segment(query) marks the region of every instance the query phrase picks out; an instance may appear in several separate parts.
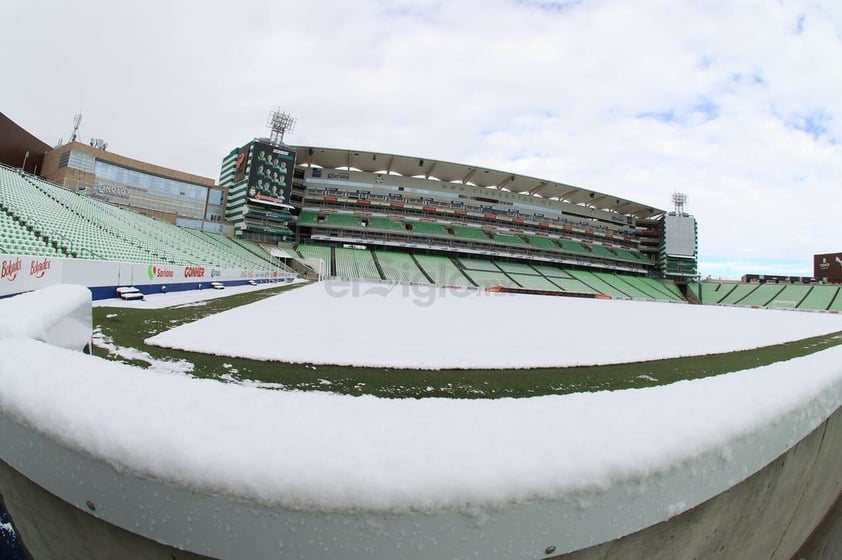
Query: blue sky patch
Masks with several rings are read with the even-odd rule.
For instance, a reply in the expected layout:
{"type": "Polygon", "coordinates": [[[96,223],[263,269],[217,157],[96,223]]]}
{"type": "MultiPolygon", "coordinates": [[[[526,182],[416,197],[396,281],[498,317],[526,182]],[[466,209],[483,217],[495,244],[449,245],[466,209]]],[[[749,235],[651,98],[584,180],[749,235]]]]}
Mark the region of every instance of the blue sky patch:
{"type": "Polygon", "coordinates": [[[661,122],[670,123],[675,121],[676,117],[675,110],[671,110],[667,111],[655,111],[639,113],[636,116],[636,118],[648,119],[652,119],[661,122]]]}

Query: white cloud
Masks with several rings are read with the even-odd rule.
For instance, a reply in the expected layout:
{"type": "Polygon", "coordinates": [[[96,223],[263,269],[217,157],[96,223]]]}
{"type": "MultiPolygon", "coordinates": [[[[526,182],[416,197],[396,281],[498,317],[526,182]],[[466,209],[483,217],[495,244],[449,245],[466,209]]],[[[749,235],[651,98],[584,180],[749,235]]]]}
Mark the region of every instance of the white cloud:
{"type": "Polygon", "coordinates": [[[21,86],[0,91],[0,105],[7,115],[49,143],[69,135],[73,115],[84,107],[83,138],[105,137],[119,153],[214,177],[222,156],[233,147],[262,134],[268,111],[281,106],[299,119],[289,142],[386,151],[483,165],[587,187],[664,208],[676,189],[689,194],[688,210],[699,218],[701,258],[809,259],[815,253],[839,250],[837,183],[842,171],[842,104],[842,69],[832,62],[842,57],[842,7],[831,1],[801,4],[750,1],[722,4],[687,2],[511,2],[497,0],[490,2],[313,2],[281,5],[266,1],[234,6],[219,2],[148,2],[127,8],[103,1],[73,5],[43,1],[35,11],[21,1],[0,6],[4,21],[16,21],[0,39],[0,64],[21,86]]]}

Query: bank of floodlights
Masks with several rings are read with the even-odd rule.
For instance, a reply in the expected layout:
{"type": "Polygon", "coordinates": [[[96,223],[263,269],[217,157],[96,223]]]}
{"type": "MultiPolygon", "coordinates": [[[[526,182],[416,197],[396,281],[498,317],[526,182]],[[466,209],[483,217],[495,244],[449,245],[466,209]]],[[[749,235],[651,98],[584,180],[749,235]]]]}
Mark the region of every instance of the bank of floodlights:
{"type": "Polygon", "coordinates": [[[294,130],[296,119],[287,113],[281,112],[280,109],[271,112],[266,126],[270,129],[270,138],[271,142],[277,145],[283,144],[283,140],[285,133],[289,132],[290,134],[294,130]]]}
{"type": "Polygon", "coordinates": [[[687,202],[688,198],[686,193],[674,192],[672,195],[672,201],[674,205],[676,215],[682,216],[685,215],[684,208],[687,202]]]}

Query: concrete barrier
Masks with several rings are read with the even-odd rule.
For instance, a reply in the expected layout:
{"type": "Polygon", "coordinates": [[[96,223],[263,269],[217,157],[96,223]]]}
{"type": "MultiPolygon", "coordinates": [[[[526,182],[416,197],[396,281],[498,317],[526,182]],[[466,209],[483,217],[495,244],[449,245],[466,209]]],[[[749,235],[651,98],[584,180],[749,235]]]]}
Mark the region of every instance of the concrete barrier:
{"type": "MultiPolygon", "coordinates": [[[[599,487],[474,508],[383,510],[360,508],[291,508],[228,491],[211,491],[200,485],[141,475],[109,454],[108,449],[131,447],[123,432],[99,430],[114,418],[83,393],[61,398],[68,388],[94,370],[122,392],[127,382],[135,395],[160,386],[153,377],[131,368],[19,338],[28,332],[10,332],[0,348],[0,438],[0,493],[24,546],[35,560],[54,558],[80,559],[115,558],[405,558],[564,558],[576,560],[730,558],[788,559],[799,553],[822,560],[838,548],[838,524],[830,517],[825,527],[820,526],[842,492],[842,385],[834,375],[821,392],[720,444],[652,470],[619,476],[599,487]],[[64,427],[86,403],[94,410],[84,410],[90,431],[83,444],[64,427]],[[47,383],[64,384],[49,398],[38,400],[47,383]]],[[[266,454],[248,448],[243,465],[253,464],[266,454]]],[[[195,381],[167,376],[169,388],[195,381]]],[[[169,441],[176,426],[168,423],[164,437],[169,441]]],[[[826,363],[801,357],[795,364],[826,363]]],[[[228,396],[231,388],[216,386],[228,396]]],[[[751,374],[765,380],[762,370],[751,374]]]]}
{"type": "MultiPolygon", "coordinates": [[[[84,510],[56,496],[0,460],[0,490],[23,543],[35,560],[54,558],[72,559],[127,558],[196,559],[209,557],[190,550],[203,548],[215,533],[230,541],[228,553],[217,558],[284,558],[284,552],[310,551],[304,558],[402,558],[400,540],[412,541],[410,534],[394,534],[389,526],[392,516],[350,515],[342,522],[358,535],[347,549],[330,547],[334,538],[346,539],[347,534],[312,533],[306,525],[323,526],[324,516],[303,516],[284,520],[283,526],[297,526],[301,540],[319,543],[318,547],[297,546],[295,532],[272,537],[273,550],[261,549],[265,539],[236,532],[236,518],[245,516],[257,533],[268,531],[266,521],[283,513],[270,514],[258,505],[241,504],[232,508],[210,496],[195,496],[191,503],[176,489],[110,472],[108,465],[98,465],[95,477],[103,487],[99,492],[85,484],[80,489],[79,499],[96,494],[110,494],[105,503],[84,499],[84,510]],[[124,490],[137,485],[155,499],[145,499],[136,521],[124,529],[97,517],[113,515],[115,507],[135,508],[124,501],[134,499],[124,490]],[[142,534],[151,521],[166,533],[180,535],[178,546],[161,544],[142,534]],[[320,547],[328,542],[327,552],[320,547]]],[[[713,498],[677,516],[627,536],[556,557],[549,537],[505,556],[490,556],[477,538],[483,534],[481,523],[459,520],[449,529],[486,558],[563,558],[567,560],[633,560],[730,559],[734,558],[832,560],[839,549],[838,522],[812,548],[796,554],[833,506],[842,489],[842,411],[838,411],[803,440],[755,474],[713,498]]],[[[39,459],[58,467],[67,479],[79,482],[85,461],[75,463],[48,450],[52,445],[34,433],[21,445],[40,448],[39,459]]],[[[431,558],[467,558],[458,547],[436,547],[431,543],[426,550],[412,550],[409,556],[431,558]]],[[[444,524],[440,529],[443,543],[449,542],[444,524]]],[[[550,531],[558,520],[544,519],[550,531]]],[[[405,525],[405,531],[412,533],[415,520],[405,525]]],[[[635,516],[636,512],[628,509],[623,515],[635,516]]]]}

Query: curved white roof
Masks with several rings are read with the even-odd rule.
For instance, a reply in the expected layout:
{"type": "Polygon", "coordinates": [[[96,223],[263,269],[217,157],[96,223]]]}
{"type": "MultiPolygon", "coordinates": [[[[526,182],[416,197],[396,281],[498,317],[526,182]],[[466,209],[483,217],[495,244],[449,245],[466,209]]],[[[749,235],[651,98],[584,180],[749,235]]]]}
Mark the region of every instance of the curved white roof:
{"type": "Polygon", "coordinates": [[[581,205],[638,218],[650,218],[664,214],[665,210],[592,190],[538,178],[465,164],[454,163],[414,156],[407,156],[368,151],[307,146],[290,146],[297,151],[297,164],[335,169],[345,168],[374,173],[382,172],[410,177],[423,177],[450,183],[474,184],[481,187],[498,189],[581,205]]]}

